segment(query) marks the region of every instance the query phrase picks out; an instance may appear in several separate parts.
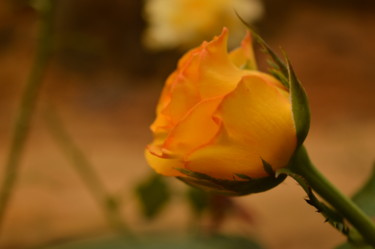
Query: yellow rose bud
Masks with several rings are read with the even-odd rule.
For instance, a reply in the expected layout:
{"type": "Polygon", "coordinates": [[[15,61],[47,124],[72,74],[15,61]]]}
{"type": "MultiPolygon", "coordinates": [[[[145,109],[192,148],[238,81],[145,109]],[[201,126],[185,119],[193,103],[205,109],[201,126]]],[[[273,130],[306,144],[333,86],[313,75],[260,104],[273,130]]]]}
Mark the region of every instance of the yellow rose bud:
{"type": "Polygon", "coordinates": [[[297,146],[297,139],[290,98],[288,89],[274,77],[270,75],[257,70],[252,47],[250,33],[246,35],[240,47],[228,53],[227,48],[228,30],[224,28],[222,34],[209,42],[203,42],[201,46],[191,50],[180,59],[176,71],[171,74],[167,80],[157,107],[157,117],[151,127],[155,140],[147,147],[145,152],[147,161],[156,172],[168,176],[176,176],[194,185],[203,185],[214,191],[216,186],[211,186],[211,182],[219,181],[231,184],[260,179],[271,181],[275,179],[270,172],[286,167],[297,146]],[[198,173],[193,176],[187,172],[198,173]]]}

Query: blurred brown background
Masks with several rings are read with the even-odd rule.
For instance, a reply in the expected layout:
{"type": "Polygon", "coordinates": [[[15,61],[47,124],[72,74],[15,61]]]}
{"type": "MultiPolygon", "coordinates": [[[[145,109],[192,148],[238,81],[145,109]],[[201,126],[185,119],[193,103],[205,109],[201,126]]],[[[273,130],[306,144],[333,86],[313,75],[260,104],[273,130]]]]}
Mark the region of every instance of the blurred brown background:
{"type": "MultiPolygon", "coordinates": [[[[44,115],[46,107],[54,105],[75,141],[86,154],[109,190],[123,196],[122,212],[125,219],[135,231],[183,231],[190,216],[178,202],[168,206],[156,220],[148,224],[139,214],[132,189],[135,184],[150,171],[143,157],[143,148],[152,139],[148,127],[154,117],[154,108],[165,77],[173,70],[181,51],[152,52],[145,50],[140,42],[142,31],[146,24],[142,17],[142,1],[65,0],[57,2],[53,56],[47,72],[23,158],[19,178],[14,197],[11,201],[0,240],[0,248],[29,248],[46,243],[109,233],[109,228],[99,208],[70,164],[47,130],[44,115]]],[[[343,192],[350,195],[358,188],[368,175],[375,157],[375,6],[372,1],[296,1],[266,0],[264,17],[256,25],[261,35],[275,48],[282,47],[288,54],[309,96],[312,113],[312,126],[306,144],[312,158],[320,170],[343,192]]],[[[226,230],[255,236],[270,249],[332,248],[344,239],[304,202],[305,195],[293,180],[288,180],[269,192],[237,199],[248,206],[257,218],[252,227],[236,223],[228,224],[226,230]]],[[[0,150],[1,174],[9,147],[11,133],[20,99],[31,66],[36,44],[37,16],[24,0],[10,1],[2,0],[0,4],[0,150]]]]}

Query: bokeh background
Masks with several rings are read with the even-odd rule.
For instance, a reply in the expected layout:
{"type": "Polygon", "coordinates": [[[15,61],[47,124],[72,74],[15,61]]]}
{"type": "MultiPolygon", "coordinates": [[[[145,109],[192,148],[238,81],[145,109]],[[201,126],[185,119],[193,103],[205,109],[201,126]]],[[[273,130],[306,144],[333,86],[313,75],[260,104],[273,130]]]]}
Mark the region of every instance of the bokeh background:
{"type": "MultiPolygon", "coordinates": [[[[97,204],[67,157],[49,131],[44,114],[53,106],[71,137],[87,157],[107,189],[122,198],[121,213],[125,222],[137,233],[171,232],[184,234],[192,216],[178,192],[184,185],[171,178],[171,184],[176,188],[176,195],[155,220],[148,221],[142,216],[133,188],[151,172],[143,157],[144,146],[152,139],[148,127],[154,117],[154,109],[165,78],[175,67],[177,59],[187,48],[176,48],[156,51],[147,49],[142,42],[143,32],[148,26],[143,9],[145,1],[135,0],[124,1],[112,0],[65,0],[56,2],[54,25],[53,53],[43,82],[25,151],[22,158],[18,181],[5,218],[0,239],[0,248],[29,248],[81,238],[90,238],[113,233],[97,204]]],[[[340,190],[349,195],[355,192],[370,173],[375,156],[375,5],[373,1],[338,0],[332,1],[300,1],[262,0],[263,16],[252,24],[273,48],[281,47],[287,52],[309,96],[312,114],[311,130],[306,145],[315,164],[340,190]]],[[[253,220],[250,225],[234,218],[226,222],[223,230],[253,237],[270,249],[332,248],[343,241],[343,237],[326,223],[316,211],[304,202],[305,195],[293,180],[287,180],[278,187],[265,193],[235,199],[252,212],[253,220]]],[[[1,0],[0,8],[0,176],[3,171],[20,100],[32,65],[37,39],[37,14],[26,0],[1,0]]]]}

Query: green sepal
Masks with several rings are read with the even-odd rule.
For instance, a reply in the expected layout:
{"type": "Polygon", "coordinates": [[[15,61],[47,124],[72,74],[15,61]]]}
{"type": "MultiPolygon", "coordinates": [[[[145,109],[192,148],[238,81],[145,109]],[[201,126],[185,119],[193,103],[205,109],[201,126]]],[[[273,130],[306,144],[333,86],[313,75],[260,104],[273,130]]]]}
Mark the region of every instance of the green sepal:
{"type": "Polygon", "coordinates": [[[297,140],[297,147],[302,145],[308,133],[310,126],[310,112],[307,95],[302,85],[298,79],[290,62],[288,58],[286,57],[287,64],[285,65],[282,61],[263,40],[260,36],[254,33],[257,40],[263,47],[272,60],[270,72],[274,77],[280,81],[283,85],[289,89],[290,96],[290,100],[292,108],[293,117],[296,130],[297,140]]]}
{"type": "Polygon", "coordinates": [[[270,74],[278,80],[288,89],[289,89],[289,84],[288,77],[283,74],[278,70],[273,67],[268,70],[270,74]]]}
{"type": "Polygon", "coordinates": [[[263,40],[261,36],[256,33],[253,28],[242,19],[240,15],[236,12],[237,16],[240,20],[251,32],[255,39],[261,46],[266,54],[267,54],[271,57],[270,66],[271,66],[270,73],[282,83],[289,90],[290,94],[290,98],[297,137],[297,148],[302,145],[308,133],[310,125],[310,113],[307,96],[301,84],[297,78],[289,60],[286,57],[286,64],[282,61],[264,40],[263,40]]]}
{"type": "Polygon", "coordinates": [[[191,186],[210,192],[217,194],[227,195],[232,196],[239,196],[256,193],[263,192],[272,188],[276,186],[282,182],[286,177],[285,175],[281,175],[277,177],[271,176],[260,178],[255,179],[248,177],[242,174],[236,174],[233,178],[233,180],[219,179],[210,176],[202,173],[196,172],[189,170],[180,168],[176,170],[178,170],[186,176],[181,177],[177,177],[177,178],[191,186]],[[236,175],[239,179],[236,179],[236,175]]]}
{"type": "Polygon", "coordinates": [[[272,167],[268,162],[263,159],[261,159],[262,161],[263,167],[266,173],[270,176],[274,177],[275,175],[275,173],[272,167]]]}
{"type": "Polygon", "coordinates": [[[285,86],[289,89],[290,96],[290,100],[292,108],[293,117],[296,130],[297,140],[297,147],[302,145],[308,133],[310,126],[310,111],[307,96],[304,89],[302,85],[296,76],[294,71],[288,58],[286,58],[287,63],[286,66],[283,62],[264,41],[259,35],[252,31],[258,42],[264,49],[266,53],[270,56],[272,60],[270,64],[272,68],[268,71],[285,86]]]}
{"type": "Polygon", "coordinates": [[[297,145],[298,147],[302,145],[308,133],[310,126],[310,113],[308,101],[307,96],[302,86],[297,78],[288,58],[287,61],[287,66],[289,78],[290,92],[290,96],[292,108],[293,115],[297,136],[297,145]]]}
{"type": "MultiPolygon", "coordinates": [[[[271,56],[272,62],[275,64],[272,66],[277,67],[277,68],[284,76],[288,75],[288,71],[287,68],[283,62],[273,51],[269,46],[263,39],[260,35],[258,35],[250,25],[236,12],[237,17],[238,17],[243,24],[250,30],[252,35],[260,46],[263,48],[264,52],[271,56]]],[[[288,88],[290,87],[288,85],[284,85],[288,88]]],[[[281,83],[285,84],[288,82],[283,82],[281,83]]]]}
{"type": "Polygon", "coordinates": [[[252,178],[244,174],[240,174],[240,173],[234,175],[242,179],[247,180],[252,180],[252,178]]]}

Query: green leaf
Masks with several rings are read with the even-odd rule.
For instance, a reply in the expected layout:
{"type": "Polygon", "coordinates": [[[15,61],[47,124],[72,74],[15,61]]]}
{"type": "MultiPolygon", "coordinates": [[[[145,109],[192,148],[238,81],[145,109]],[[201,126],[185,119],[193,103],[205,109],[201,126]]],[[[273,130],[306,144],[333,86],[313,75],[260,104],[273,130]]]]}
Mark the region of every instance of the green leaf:
{"type": "Polygon", "coordinates": [[[344,243],[340,245],[335,248],[336,249],[373,249],[373,247],[368,245],[354,245],[350,243],[344,243]]]}
{"type": "Polygon", "coordinates": [[[352,198],[352,199],[364,212],[370,216],[375,217],[375,163],[374,163],[372,172],[369,178],[363,186],[352,198]]]}
{"type": "Polygon", "coordinates": [[[205,191],[196,188],[190,187],[189,186],[186,196],[194,213],[199,216],[200,215],[201,215],[203,211],[207,208],[209,204],[210,194],[209,194],[205,191]]]}
{"type": "Polygon", "coordinates": [[[102,239],[96,239],[60,244],[62,245],[48,246],[39,249],[121,249],[195,249],[262,249],[262,247],[256,242],[246,238],[235,236],[213,235],[215,236],[189,236],[183,237],[172,234],[168,234],[168,235],[141,237],[137,240],[130,239],[122,237],[117,237],[102,239]]]}
{"type": "Polygon", "coordinates": [[[151,177],[150,177],[145,181],[140,184],[135,190],[141,205],[142,211],[146,218],[151,219],[155,217],[162,209],[170,199],[171,194],[169,189],[162,176],[152,173],[151,177]]]}
{"type": "Polygon", "coordinates": [[[289,78],[290,92],[293,116],[296,130],[297,134],[297,146],[302,145],[308,133],[310,126],[310,113],[308,101],[307,96],[302,86],[297,78],[289,60],[287,58],[287,66],[289,78]]]}

